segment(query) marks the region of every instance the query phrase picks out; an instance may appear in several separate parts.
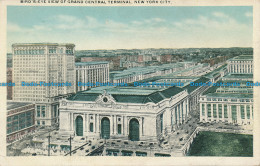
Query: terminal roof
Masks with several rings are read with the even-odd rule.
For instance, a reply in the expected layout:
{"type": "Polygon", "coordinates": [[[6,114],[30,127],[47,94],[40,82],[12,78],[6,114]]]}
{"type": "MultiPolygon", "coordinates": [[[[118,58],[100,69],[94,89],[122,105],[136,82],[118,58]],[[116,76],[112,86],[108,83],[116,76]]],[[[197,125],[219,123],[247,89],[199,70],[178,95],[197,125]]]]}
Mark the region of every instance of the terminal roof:
{"type": "Polygon", "coordinates": [[[173,86],[175,87],[163,88],[158,88],[130,87],[105,87],[107,88],[102,87],[94,88],[90,90],[79,92],[71,97],[67,98],[68,100],[83,101],[95,101],[99,95],[103,94],[106,89],[106,93],[111,95],[116,101],[116,102],[129,103],[142,103],[144,104],[149,102],[156,103],[157,103],[167,98],[169,98],[183,91],[184,89],[177,87],[173,86]]]}

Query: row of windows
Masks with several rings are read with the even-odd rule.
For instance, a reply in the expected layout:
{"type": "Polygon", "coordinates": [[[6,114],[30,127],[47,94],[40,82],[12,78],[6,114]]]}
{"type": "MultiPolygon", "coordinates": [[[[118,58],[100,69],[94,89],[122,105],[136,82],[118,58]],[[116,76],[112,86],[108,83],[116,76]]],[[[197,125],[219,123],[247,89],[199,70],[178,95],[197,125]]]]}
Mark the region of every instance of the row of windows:
{"type": "Polygon", "coordinates": [[[17,120],[24,117],[30,117],[34,114],[33,113],[32,111],[30,111],[16,115],[7,117],[7,122],[11,122],[12,121],[17,120]]]}
{"type": "Polygon", "coordinates": [[[34,55],[43,55],[45,52],[46,51],[42,49],[40,50],[14,50],[14,54],[17,55],[23,55],[27,54],[34,55]]]}
{"type": "Polygon", "coordinates": [[[232,61],[231,64],[232,62],[235,63],[252,63],[252,61],[232,61]]]}
{"type": "Polygon", "coordinates": [[[37,117],[46,117],[46,111],[41,111],[37,110],[37,117]]]}
{"type": "Polygon", "coordinates": [[[45,121],[42,121],[42,124],[41,124],[39,120],[37,121],[37,125],[42,125],[44,126],[45,125],[45,121]]]}
{"type": "Polygon", "coordinates": [[[8,117],[7,120],[7,134],[11,134],[10,133],[18,131],[31,126],[34,125],[33,122],[33,112],[31,111],[29,112],[24,113],[17,115],[8,117]]]}
{"type": "MultiPolygon", "coordinates": [[[[244,118],[250,119],[250,107],[248,104],[246,107],[243,105],[241,105],[240,108],[240,113],[241,119],[246,119],[244,118]]],[[[213,111],[213,117],[216,118],[217,118],[217,104],[213,104],[213,109],[211,109],[211,104],[207,104],[207,115],[208,117],[212,117],[212,112],[210,111],[213,111]]],[[[236,105],[232,105],[231,108],[232,118],[233,120],[237,120],[237,107],[236,105]]],[[[218,104],[218,110],[219,118],[223,118],[222,111],[222,104],[218,104]]],[[[224,118],[228,118],[227,107],[226,103],[225,105],[224,103],[224,118]]],[[[202,104],[202,116],[205,116],[205,104],[202,104]]],[[[253,106],[252,108],[252,117],[253,115],[253,106]]]]}
{"type": "MultiPolygon", "coordinates": [[[[253,99],[249,100],[251,99],[232,99],[229,101],[238,102],[236,101],[245,102],[253,102],[253,99]]],[[[207,98],[207,101],[228,101],[228,99],[224,99],[214,98],[207,98]]],[[[202,100],[204,100],[203,98],[202,100]]]]}

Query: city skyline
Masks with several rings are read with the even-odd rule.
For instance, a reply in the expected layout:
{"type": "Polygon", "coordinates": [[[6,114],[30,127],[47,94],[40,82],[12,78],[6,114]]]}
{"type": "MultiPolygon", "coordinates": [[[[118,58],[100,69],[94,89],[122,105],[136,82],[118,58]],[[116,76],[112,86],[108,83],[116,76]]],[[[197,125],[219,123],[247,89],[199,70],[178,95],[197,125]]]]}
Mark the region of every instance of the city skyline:
{"type": "Polygon", "coordinates": [[[22,43],[50,42],[75,43],[78,50],[111,49],[125,49],[164,48],[183,48],[194,47],[196,48],[209,47],[215,48],[220,47],[252,47],[253,40],[252,13],[252,7],[137,7],[43,7],[24,7],[10,6],[7,11],[7,36],[8,52],[10,52],[12,43],[22,43]]]}

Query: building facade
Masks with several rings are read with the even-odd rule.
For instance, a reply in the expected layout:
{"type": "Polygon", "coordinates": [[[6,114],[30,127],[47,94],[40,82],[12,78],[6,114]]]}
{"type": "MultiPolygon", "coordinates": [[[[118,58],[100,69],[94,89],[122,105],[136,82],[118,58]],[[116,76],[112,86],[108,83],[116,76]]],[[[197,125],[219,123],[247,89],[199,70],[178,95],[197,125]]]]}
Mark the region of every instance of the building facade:
{"type": "Polygon", "coordinates": [[[79,92],[75,95],[61,101],[60,104],[60,134],[63,136],[75,135],[80,137],[114,139],[123,139],[135,141],[142,140],[156,140],[168,133],[174,130],[185,121],[189,113],[189,106],[187,90],[178,87],[162,88],[154,88],[112,87],[105,90],[99,86],[88,91],[79,92]]]}
{"type": "Polygon", "coordinates": [[[7,104],[7,134],[6,138],[7,144],[9,144],[13,142],[21,139],[31,133],[35,131],[35,105],[31,103],[21,102],[16,102],[8,101],[7,104]]]}
{"type": "Polygon", "coordinates": [[[227,61],[228,63],[228,72],[231,73],[249,74],[251,74],[253,73],[253,56],[251,55],[241,55],[236,57],[235,57],[227,61]]]}
{"type": "Polygon", "coordinates": [[[208,89],[200,98],[200,122],[221,122],[237,124],[242,125],[249,125],[253,124],[253,86],[249,83],[253,83],[253,57],[248,55],[243,55],[230,59],[228,62],[227,68],[228,72],[225,76],[220,79],[216,83],[221,86],[214,86],[208,89]]]}
{"type": "Polygon", "coordinates": [[[105,62],[100,61],[102,62],[81,62],[75,63],[76,71],[76,88],[77,92],[89,89],[89,88],[99,86],[95,84],[98,83],[96,82],[103,83],[109,82],[109,63],[104,61],[105,62]],[[85,86],[81,86],[80,82],[81,83],[93,83],[94,85],[85,86]]]}
{"type": "Polygon", "coordinates": [[[201,97],[200,100],[200,121],[205,122],[225,122],[237,124],[243,125],[241,124],[252,124],[253,122],[253,95],[251,94],[241,94],[237,93],[231,94],[216,93],[214,94],[209,94],[201,97]]]}
{"type": "Polygon", "coordinates": [[[12,44],[13,64],[13,82],[17,83],[13,88],[13,101],[30,102],[36,102],[36,119],[37,125],[45,125],[50,126],[58,122],[58,105],[57,96],[68,95],[66,94],[75,93],[75,75],[74,44],[41,43],[35,43],[31,44],[12,44]],[[23,82],[27,83],[26,85],[21,83],[23,82]]]}

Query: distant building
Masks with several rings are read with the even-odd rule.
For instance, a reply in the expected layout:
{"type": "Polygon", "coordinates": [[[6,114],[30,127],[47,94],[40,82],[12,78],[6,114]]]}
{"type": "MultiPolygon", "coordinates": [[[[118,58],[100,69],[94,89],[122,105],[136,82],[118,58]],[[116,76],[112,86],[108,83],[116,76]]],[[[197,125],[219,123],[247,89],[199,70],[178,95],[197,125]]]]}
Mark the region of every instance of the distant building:
{"type": "Polygon", "coordinates": [[[253,56],[251,55],[242,55],[238,56],[228,60],[227,63],[228,61],[228,72],[231,73],[250,74],[248,73],[251,73],[252,75],[253,71],[253,56]]]}
{"type": "Polygon", "coordinates": [[[13,88],[13,100],[23,102],[36,102],[36,119],[37,125],[50,126],[58,123],[58,101],[63,95],[67,96],[68,94],[75,93],[75,75],[74,44],[41,43],[34,43],[30,44],[12,44],[13,64],[13,82],[17,83],[13,88]],[[32,83],[38,84],[42,83],[41,85],[37,85],[23,86],[21,82],[32,83]],[[51,85],[52,82],[56,84],[61,83],[59,86],[51,85]],[[45,87],[43,84],[46,83],[51,83],[45,87]]]}
{"type": "Polygon", "coordinates": [[[7,136],[6,140],[8,144],[9,143],[19,140],[35,131],[35,105],[31,103],[19,102],[14,102],[8,101],[7,104],[7,136]]]}
{"type": "Polygon", "coordinates": [[[143,61],[146,62],[152,61],[152,54],[144,54],[143,57],[143,61]]]}
{"type": "Polygon", "coordinates": [[[142,67],[130,68],[126,70],[120,71],[110,72],[110,81],[114,83],[129,83],[142,80],[143,79],[151,78],[151,77],[163,75],[172,73],[180,70],[180,71],[184,69],[185,64],[183,63],[175,63],[171,64],[167,64],[155,66],[142,67]]]}
{"type": "Polygon", "coordinates": [[[172,55],[167,54],[165,55],[161,55],[161,62],[166,63],[170,63],[172,60],[172,55]]]}
{"type": "Polygon", "coordinates": [[[111,70],[116,70],[120,68],[120,56],[110,56],[102,57],[96,56],[94,57],[83,57],[81,58],[81,62],[85,62],[100,61],[105,61],[109,62],[110,71],[111,70]]]}
{"type": "Polygon", "coordinates": [[[104,62],[100,61],[102,62],[79,62],[75,63],[76,69],[76,90],[78,91],[82,91],[88,89],[92,87],[96,87],[96,85],[91,86],[80,86],[83,85],[79,83],[91,83],[96,84],[96,82],[103,83],[109,82],[109,64],[108,62],[104,62]]]}

